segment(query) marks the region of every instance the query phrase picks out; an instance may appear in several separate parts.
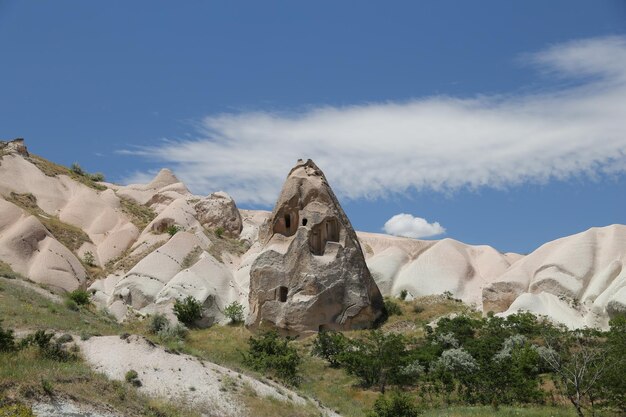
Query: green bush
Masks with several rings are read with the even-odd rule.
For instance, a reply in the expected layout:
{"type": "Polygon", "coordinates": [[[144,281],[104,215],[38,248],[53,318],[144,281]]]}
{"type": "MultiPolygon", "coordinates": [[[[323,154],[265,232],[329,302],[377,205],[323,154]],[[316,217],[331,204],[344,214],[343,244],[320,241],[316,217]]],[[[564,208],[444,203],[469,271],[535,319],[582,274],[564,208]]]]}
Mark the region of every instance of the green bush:
{"type": "Polygon", "coordinates": [[[100,182],[105,181],[105,177],[104,174],[100,173],[93,173],[95,174],[90,174],[89,177],[92,181],[96,182],[100,182]]]}
{"type": "Polygon", "coordinates": [[[399,298],[403,301],[405,301],[408,295],[408,291],[406,289],[402,289],[404,290],[401,290],[399,298]]]}
{"type": "Polygon", "coordinates": [[[148,332],[152,334],[157,334],[163,329],[169,327],[170,323],[166,316],[160,313],[158,313],[150,317],[148,324],[148,332]]]}
{"type": "Polygon", "coordinates": [[[161,329],[157,334],[159,338],[162,342],[171,342],[169,341],[177,342],[181,342],[185,340],[188,334],[188,329],[183,325],[179,323],[175,325],[168,325],[161,329]]]}
{"type": "Polygon", "coordinates": [[[222,238],[223,235],[225,231],[223,227],[219,227],[215,229],[215,233],[218,238],[222,238]]]}
{"type": "Polygon", "coordinates": [[[90,297],[91,299],[90,293],[86,291],[81,289],[78,289],[73,291],[68,294],[68,298],[73,301],[79,306],[86,305],[90,304],[90,297]]]}
{"type": "Polygon", "coordinates": [[[125,381],[136,387],[140,387],[142,384],[138,377],[138,373],[134,370],[130,369],[132,370],[127,371],[125,375],[125,381]]]}
{"type": "Polygon", "coordinates": [[[389,298],[385,298],[384,303],[388,316],[398,315],[402,315],[402,310],[399,304],[393,300],[389,298]]]}
{"type": "MultiPolygon", "coordinates": [[[[0,326],[0,352],[10,352],[15,351],[17,347],[15,343],[14,335],[13,334],[13,330],[9,329],[5,330],[0,326]]],[[[0,323],[1,325],[1,320],[0,323]]]]}
{"type": "Polygon", "coordinates": [[[333,331],[321,331],[317,336],[313,344],[313,348],[312,353],[317,356],[322,358],[329,362],[330,366],[336,368],[340,367],[340,356],[345,350],[348,345],[348,340],[342,333],[333,331]]]}
{"type": "Polygon", "coordinates": [[[299,382],[299,367],[301,363],[301,359],[296,348],[291,343],[292,339],[280,337],[276,331],[269,331],[258,336],[249,338],[249,351],[244,354],[244,363],[253,369],[264,373],[273,375],[286,382],[297,386],[299,382]]]}
{"type": "Polygon", "coordinates": [[[394,392],[390,395],[380,395],[376,400],[372,410],[367,413],[367,417],[416,417],[422,413],[415,403],[413,399],[407,394],[399,392],[394,392]]]}
{"type": "Polygon", "coordinates": [[[37,347],[40,355],[45,358],[62,362],[65,362],[76,359],[75,355],[65,350],[60,342],[53,342],[54,333],[48,333],[44,330],[39,330],[34,333],[29,335],[21,341],[21,347],[32,346],[37,347]]]}
{"type": "Polygon", "coordinates": [[[168,226],[166,230],[167,232],[171,237],[181,230],[182,229],[178,226],[174,224],[169,226],[168,226]]]}
{"type": "Polygon", "coordinates": [[[236,324],[244,322],[244,307],[237,301],[235,301],[230,304],[224,309],[224,315],[229,319],[231,323],[236,324]]]}
{"type": "Polygon", "coordinates": [[[67,298],[64,303],[66,307],[70,310],[75,311],[79,311],[79,307],[77,303],[73,300],[69,298],[67,298]]]}
{"type": "Polygon", "coordinates": [[[202,307],[199,301],[198,301],[192,296],[188,296],[183,300],[176,300],[173,309],[174,309],[174,313],[180,322],[188,326],[192,325],[198,320],[202,318],[202,307]]]}
{"type": "Polygon", "coordinates": [[[86,251],[83,256],[83,262],[89,266],[95,266],[95,258],[92,252],[90,251],[86,251]]]}
{"type": "Polygon", "coordinates": [[[70,169],[72,172],[76,174],[81,176],[85,175],[85,173],[81,166],[76,162],[75,162],[71,165],[70,169]]]}

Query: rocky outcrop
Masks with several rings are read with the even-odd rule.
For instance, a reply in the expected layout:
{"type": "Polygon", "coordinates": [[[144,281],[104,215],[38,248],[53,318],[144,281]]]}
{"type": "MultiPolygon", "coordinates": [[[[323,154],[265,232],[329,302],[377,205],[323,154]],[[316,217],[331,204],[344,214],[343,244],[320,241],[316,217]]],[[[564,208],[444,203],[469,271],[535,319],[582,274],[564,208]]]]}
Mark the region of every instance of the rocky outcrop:
{"type": "Polygon", "coordinates": [[[271,217],[263,226],[260,235],[263,248],[251,267],[249,300],[250,308],[247,324],[250,328],[275,328],[285,334],[297,334],[329,329],[345,330],[370,327],[383,313],[383,299],[366,265],[360,244],[352,227],[322,172],[312,161],[299,161],[289,174],[271,217]]]}
{"type": "Polygon", "coordinates": [[[3,154],[16,153],[20,155],[28,157],[29,155],[28,151],[23,138],[17,138],[10,141],[0,141],[0,157],[3,154]]]}
{"type": "Polygon", "coordinates": [[[242,229],[242,220],[241,215],[233,199],[226,192],[221,191],[210,194],[194,205],[197,215],[197,219],[201,225],[208,229],[212,229],[216,230],[221,228],[225,232],[233,236],[238,236],[242,229]]]}

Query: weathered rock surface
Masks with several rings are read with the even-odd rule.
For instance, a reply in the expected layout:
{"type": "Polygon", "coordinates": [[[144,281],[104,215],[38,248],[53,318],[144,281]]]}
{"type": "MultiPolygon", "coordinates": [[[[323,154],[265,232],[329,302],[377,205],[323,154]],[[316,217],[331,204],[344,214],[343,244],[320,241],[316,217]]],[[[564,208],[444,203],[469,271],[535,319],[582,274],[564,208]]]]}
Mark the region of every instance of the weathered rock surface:
{"type": "Polygon", "coordinates": [[[511,314],[521,309],[549,316],[571,327],[606,327],[608,319],[619,312],[626,304],[626,268],[622,268],[626,260],[626,225],[612,225],[607,227],[595,228],[547,243],[514,264],[483,291],[483,310],[511,314]]]}
{"type": "Polygon", "coordinates": [[[225,232],[234,236],[238,236],[242,229],[242,220],[241,215],[233,199],[226,192],[220,191],[211,194],[204,198],[193,206],[197,214],[197,219],[204,228],[211,229],[216,229],[221,228],[225,232]]]}
{"type": "Polygon", "coordinates": [[[314,332],[323,329],[349,329],[370,327],[383,313],[383,299],[368,269],[356,234],[321,171],[312,161],[300,162],[290,171],[269,222],[265,223],[260,232],[263,249],[252,265],[250,271],[249,315],[246,324],[252,328],[275,328],[284,333],[299,333],[314,332]]]}

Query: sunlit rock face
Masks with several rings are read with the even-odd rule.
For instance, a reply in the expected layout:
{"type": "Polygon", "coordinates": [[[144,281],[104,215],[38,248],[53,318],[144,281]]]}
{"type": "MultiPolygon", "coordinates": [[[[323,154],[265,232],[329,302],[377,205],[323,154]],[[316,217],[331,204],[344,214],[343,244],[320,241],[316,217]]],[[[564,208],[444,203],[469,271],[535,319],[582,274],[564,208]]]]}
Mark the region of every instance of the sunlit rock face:
{"type": "Polygon", "coordinates": [[[328,329],[344,330],[370,327],[383,313],[383,299],[366,265],[360,244],[350,223],[321,170],[311,160],[299,162],[289,173],[271,217],[261,228],[260,237],[263,249],[251,267],[249,301],[251,309],[246,324],[251,328],[274,328],[285,334],[299,334],[328,329]]]}

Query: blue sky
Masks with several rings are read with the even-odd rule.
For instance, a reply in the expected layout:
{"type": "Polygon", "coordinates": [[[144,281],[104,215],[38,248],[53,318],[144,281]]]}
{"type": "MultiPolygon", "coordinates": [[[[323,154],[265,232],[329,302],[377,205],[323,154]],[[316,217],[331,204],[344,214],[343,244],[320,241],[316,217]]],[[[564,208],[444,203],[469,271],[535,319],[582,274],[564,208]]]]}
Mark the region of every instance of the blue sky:
{"type": "Polygon", "coordinates": [[[446,230],[433,238],[449,237],[473,244],[489,244],[502,251],[530,252],[542,243],[595,226],[625,222],[626,186],[626,9],[625,1],[563,1],[311,2],[205,2],[117,1],[96,3],[80,1],[26,2],[0,1],[0,138],[25,137],[32,152],[68,165],[76,161],[91,172],[103,171],[109,180],[120,182],[146,179],[162,166],[171,167],[198,194],[225,189],[245,208],[271,208],[283,178],[298,157],[313,157],[325,172],[357,229],[380,232],[391,217],[403,213],[427,220],[399,219],[388,228],[398,233],[422,235],[446,230]]]}

